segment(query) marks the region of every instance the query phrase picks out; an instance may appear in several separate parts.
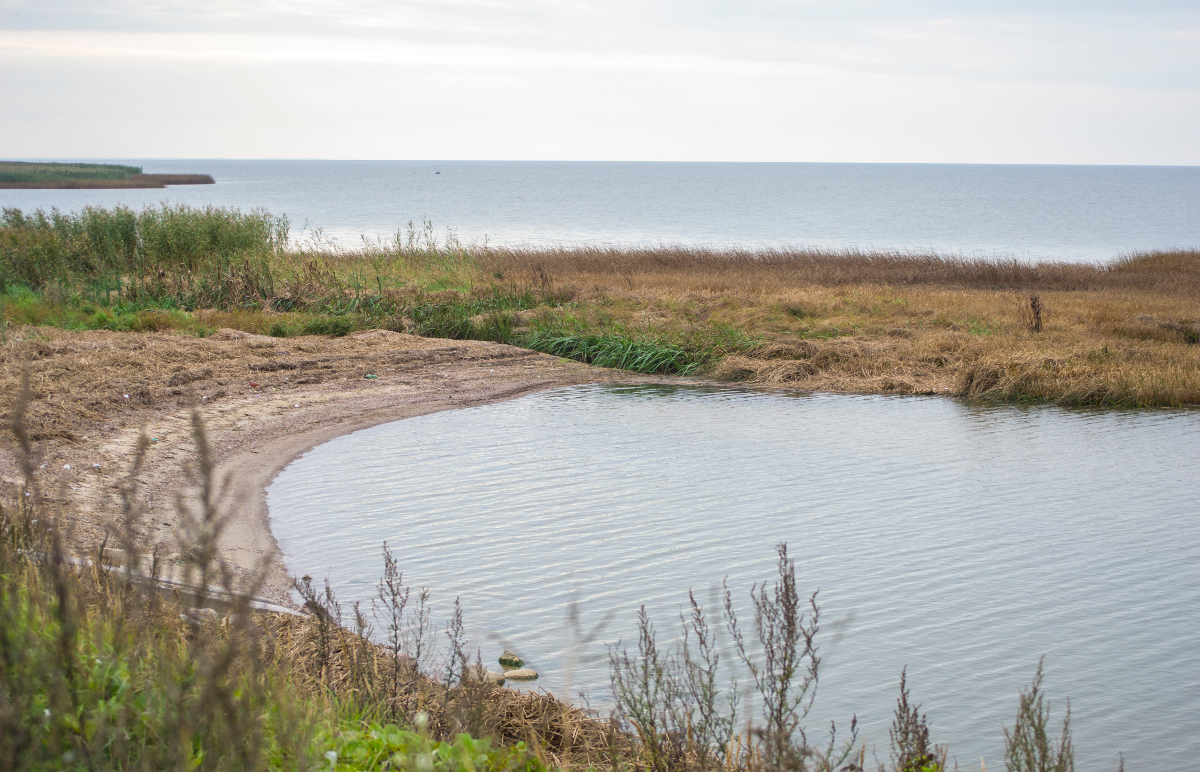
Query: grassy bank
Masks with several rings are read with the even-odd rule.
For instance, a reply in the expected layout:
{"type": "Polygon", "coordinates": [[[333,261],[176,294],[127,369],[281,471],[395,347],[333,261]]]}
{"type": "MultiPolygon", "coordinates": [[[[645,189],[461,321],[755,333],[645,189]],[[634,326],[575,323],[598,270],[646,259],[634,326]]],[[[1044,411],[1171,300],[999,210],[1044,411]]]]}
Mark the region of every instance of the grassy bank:
{"type": "Polygon", "coordinates": [[[110,164],[68,163],[41,163],[0,161],[0,188],[54,189],[77,188],[162,188],[168,185],[195,184],[215,184],[212,176],[199,174],[143,174],[141,167],[110,164]]]}
{"type": "Polygon", "coordinates": [[[265,213],[212,209],[162,208],[142,211],[90,209],[76,215],[6,212],[0,226],[0,316],[4,323],[121,330],[172,330],[202,335],[223,325],[283,337],[301,333],[340,334],[373,326],[430,336],[498,341],[635,372],[707,375],[765,385],[877,393],[948,394],[1006,400],[1121,406],[1174,406],[1200,403],[1200,253],[1187,251],[1134,255],[1102,265],[966,259],[941,255],[795,250],[618,249],[614,248],[500,249],[462,243],[452,234],[411,226],[393,239],[346,251],[313,237],[299,244],[288,241],[288,222],[265,213]]]}

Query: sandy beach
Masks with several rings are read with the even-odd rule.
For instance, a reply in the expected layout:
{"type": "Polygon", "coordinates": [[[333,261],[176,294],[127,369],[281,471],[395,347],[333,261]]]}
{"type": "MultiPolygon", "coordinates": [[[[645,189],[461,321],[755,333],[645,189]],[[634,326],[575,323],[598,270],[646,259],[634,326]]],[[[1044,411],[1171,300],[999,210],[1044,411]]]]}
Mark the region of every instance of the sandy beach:
{"type": "MultiPolygon", "coordinates": [[[[24,368],[29,367],[32,397],[27,416],[41,493],[81,551],[95,550],[116,531],[117,493],[128,472],[142,432],[151,440],[136,497],[144,509],[138,535],[145,552],[171,556],[182,550],[180,508],[196,503],[191,406],[197,403],[224,491],[220,510],[229,516],[220,543],[227,559],[248,577],[265,567],[266,581],[258,596],[286,603],[292,582],[271,530],[264,489],[291,460],[329,439],[373,425],[442,410],[485,404],[559,386],[601,382],[631,382],[640,378],[501,344],[430,339],[375,329],[342,338],[309,337],[280,339],[225,329],[206,339],[153,333],[70,332],[47,328],[30,328],[9,337],[0,360],[5,424],[11,420],[24,368]]],[[[0,447],[0,466],[5,498],[12,501],[20,480],[20,464],[10,432],[0,447]]]]}

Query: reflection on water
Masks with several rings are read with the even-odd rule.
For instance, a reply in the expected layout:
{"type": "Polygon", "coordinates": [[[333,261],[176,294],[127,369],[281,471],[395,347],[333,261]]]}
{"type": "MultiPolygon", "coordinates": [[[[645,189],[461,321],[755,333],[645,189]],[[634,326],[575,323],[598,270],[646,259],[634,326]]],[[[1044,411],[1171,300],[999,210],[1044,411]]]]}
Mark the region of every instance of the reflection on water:
{"type": "MultiPolygon", "coordinates": [[[[813,727],[857,714],[866,738],[887,758],[887,731],[902,666],[939,742],[948,742],[965,769],[984,755],[995,768],[1001,764],[1002,724],[1011,724],[1018,691],[1045,653],[1048,692],[1059,707],[1070,697],[1080,768],[1113,767],[1120,749],[1132,769],[1185,768],[1200,754],[1200,735],[1186,731],[1200,714],[1200,522],[1194,477],[1200,456],[1200,413],[1193,411],[1093,411],[972,405],[941,399],[767,393],[714,388],[597,386],[562,389],[499,404],[429,415],[363,430],[318,447],[287,468],[267,492],[273,524],[293,574],[328,575],[344,601],[368,600],[382,567],[380,544],[389,541],[410,584],[430,587],[444,608],[461,595],[473,640],[490,662],[509,644],[541,670],[545,688],[562,690],[572,636],[563,619],[577,597],[585,632],[613,613],[601,640],[631,639],[642,603],[663,632],[672,631],[689,587],[704,602],[726,576],[748,620],[749,585],[773,575],[775,543],[788,541],[802,589],[819,589],[824,613],[822,678],[813,727]]],[[[606,706],[608,684],[604,645],[591,644],[573,671],[571,689],[585,688],[595,707],[606,706]]]]}

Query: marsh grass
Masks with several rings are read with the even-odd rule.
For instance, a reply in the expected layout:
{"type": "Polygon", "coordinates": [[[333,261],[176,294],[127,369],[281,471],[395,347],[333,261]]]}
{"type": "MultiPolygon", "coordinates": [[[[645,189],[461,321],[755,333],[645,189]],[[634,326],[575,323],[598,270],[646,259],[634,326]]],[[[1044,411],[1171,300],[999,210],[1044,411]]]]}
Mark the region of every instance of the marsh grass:
{"type": "Polygon", "coordinates": [[[687,350],[678,345],[645,337],[636,338],[618,333],[583,333],[551,328],[539,328],[518,338],[522,346],[552,355],[601,366],[649,374],[658,373],[676,375],[689,375],[698,371],[706,359],[704,352],[687,350]]]}
{"type": "Polygon", "coordinates": [[[168,330],[204,335],[222,325],[284,337],[309,333],[337,335],[374,327],[427,336],[509,343],[597,364],[663,374],[706,374],[768,386],[900,394],[953,394],[982,399],[1120,406],[1200,404],[1200,324],[1194,299],[1200,292],[1200,253],[1187,251],[1135,254],[1105,264],[1035,263],[926,254],[788,249],[769,250],[568,248],[514,249],[464,243],[451,231],[439,235],[428,221],[354,249],[340,248],[317,231],[290,238],[287,220],[259,212],[162,206],[144,211],[91,209],[75,214],[6,211],[0,222],[0,318],[12,324],[49,324],[73,329],[168,330]],[[759,356],[763,344],[806,354],[759,356]]]}

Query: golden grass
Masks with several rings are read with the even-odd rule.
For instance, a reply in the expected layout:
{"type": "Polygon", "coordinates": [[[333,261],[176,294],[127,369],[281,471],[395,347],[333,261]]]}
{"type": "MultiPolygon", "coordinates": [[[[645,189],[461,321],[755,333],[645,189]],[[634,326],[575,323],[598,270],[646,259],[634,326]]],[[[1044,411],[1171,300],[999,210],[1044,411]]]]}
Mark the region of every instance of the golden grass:
{"type": "Polygon", "coordinates": [[[481,261],[489,271],[506,279],[572,287],[580,299],[574,317],[599,316],[632,329],[681,334],[703,328],[733,328],[770,345],[723,358],[712,371],[717,376],[772,386],[878,393],[951,393],[965,396],[1112,405],[1179,405],[1200,403],[1200,252],[1160,253],[1124,259],[1107,266],[1084,264],[1025,264],[1014,261],[976,261],[930,256],[804,252],[715,252],[695,250],[582,250],[494,251],[481,261]],[[1034,333],[1030,299],[1039,296],[1043,329],[1034,333]]]}

